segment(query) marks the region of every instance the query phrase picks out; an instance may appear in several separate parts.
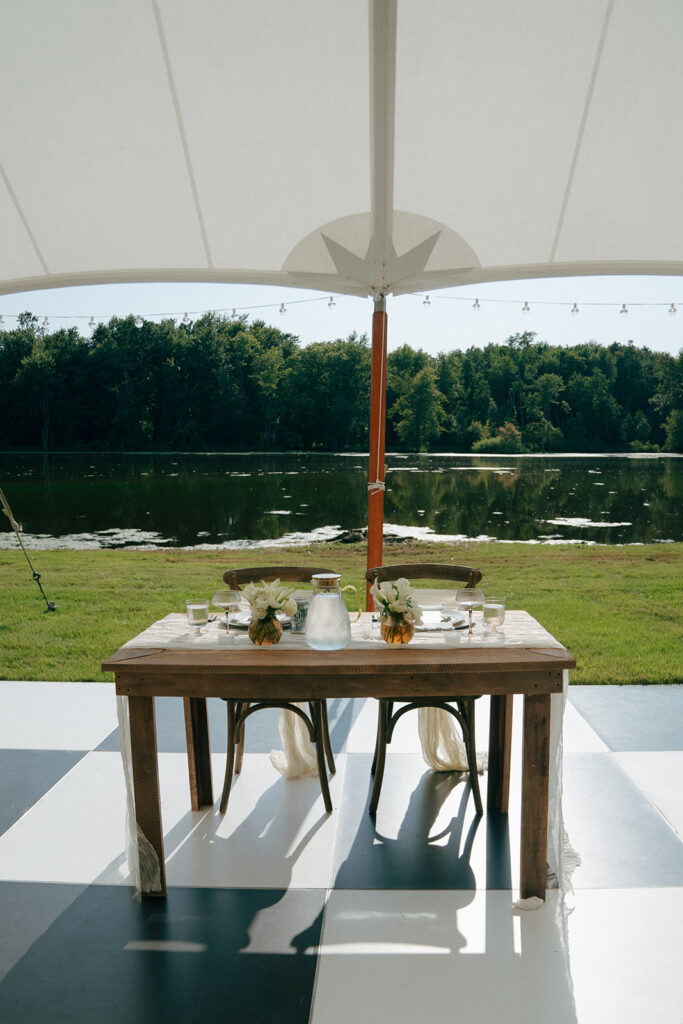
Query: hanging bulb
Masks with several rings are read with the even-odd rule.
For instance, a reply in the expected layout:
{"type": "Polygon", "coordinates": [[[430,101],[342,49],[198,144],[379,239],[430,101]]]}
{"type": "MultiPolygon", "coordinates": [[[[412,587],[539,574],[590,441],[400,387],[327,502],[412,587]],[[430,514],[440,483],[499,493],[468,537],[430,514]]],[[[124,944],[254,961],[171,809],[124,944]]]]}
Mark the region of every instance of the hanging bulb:
{"type": "Polygon", "coordinates": [[[182,317],[182,322],[185,326],[190,324],[190,320],[189,316],[187,312],[185,312],[183,319],[182,317]]]}
{"type": "Polygon", "coordinates": [[[472,309],[476,312],[480,311],[481,307],[478,298],[477,298],[473,304],[472,309]]]}
{"type": "MultiPolygon", "coordinates": [[[[677,309],[674,303],[671,303],[671,304],[667,311],[670,316],[675,316],[677,313],[677,309]]],[[[2,317],[0,317],[0,324],[2,321],[2,317]]]]}
{"type": "Polygon", "coordinates": [[[49,320],[47,316],[45,316],[43,322],[42,326],[44,330],[47,330],[49,326],[49,320]]]}
{"type": "Polygon", "coordinates": [[[94,316],[91,316],[88,324],[88,328],[92,330],[93,329],[94,329],[96,325],[95,323],[94,316]]]}
{"type": "Polygon", "coordinates": [[[628,310],[626,306],[626,304],[622,304],[620,311],[619,310],[621,316],[627,316],[628,314],[628,310]]]}
{"type": "Polygon", "coordinates": [[[431,301],[428,293],[423,301],[423,306],[427,307],[431,305],[431,301]]]}
{"type": "Polygon", "coordinates": [[[231,314],[232,318],[236,318],[237,316],[236,310],[234,307],[231,314]]]}
{"type": "Polygon", "coordinates": [[[331,310],[335,308],[336,304],[332,295],[330,298],[328,304],[328,308],[331,310]]]}
{"type": "Polygon", "coordinates": [[[4,328],[4,318],[1,314],[0,317],[0,328],[4,328]]]}
{"type": "Polygon", "coordinates": [[[531,310],[530,309],[528,302],[525,301],[522,308],[521,312],[525,315],[529,314],[531,310]]]}
{"type": "Polygon", "coordinates": [[[570,311],[572,316],[578,316],[580,312],[579,308],[577,304],[575,302],[570,311]]]}
{"type": "Polygon", "coordinates": [[[282,302],[280,307],[279,312],[281,315],[285,315],[287,312],[284,302],[282,302]]]}
{"type": "Polygon", "coordinates": [[[142,317],[138,314],[135,318],[134,322],[135,326],[139,329],[143,326],[143,322],[142,317]]]}

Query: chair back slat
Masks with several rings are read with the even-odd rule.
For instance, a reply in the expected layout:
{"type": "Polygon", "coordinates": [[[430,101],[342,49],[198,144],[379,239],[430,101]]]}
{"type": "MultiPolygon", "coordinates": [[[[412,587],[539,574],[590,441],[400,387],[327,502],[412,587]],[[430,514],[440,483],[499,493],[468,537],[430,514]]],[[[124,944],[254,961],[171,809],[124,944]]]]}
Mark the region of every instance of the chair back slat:
{"type": "Polygon", "coordinates": [[[409,563],[379,566],[369,569],[366,573],[366,580],[372,584],[376,581],[382,582],[404,578],[412,580],[442,580],[464,582],[467,588],[475,587],[482,578],[482,572],[476,568],[446,563],[409,563]]]}
{"type": "Polygon", "coordinates": [[[298,582],[310,582],[312,575],[322,573],[329,573],[335,571],[328,568],[301,566],[270,566],[266,567],[257,567],[230,569],[224,573],[223,580],[231,590],[240,590],[245,583],[262,581],[269,582],[279,578],[283,583],[298,582]]]}

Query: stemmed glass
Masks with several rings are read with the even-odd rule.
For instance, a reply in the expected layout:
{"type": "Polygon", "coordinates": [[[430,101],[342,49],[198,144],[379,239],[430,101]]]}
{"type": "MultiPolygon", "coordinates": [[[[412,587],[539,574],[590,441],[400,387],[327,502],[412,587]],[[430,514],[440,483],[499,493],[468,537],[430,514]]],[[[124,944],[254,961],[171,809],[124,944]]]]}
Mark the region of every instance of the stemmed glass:
{"type": "Polygon", "coordinates": [[[212,604],[217,607],[222,609],[224,614],[224,620],[227,636],[232,637],[229,625],[229,611],[238,605],[239,601],[239,595],[236,591],[228,590],[217,590],[212,597],[212,604]]]}
{"type": "Polygon", "coordinates": [[[477,588],[465,588],[456,590],[456,600],[459,606],[469,611],[469,623],[468,636],[473,636],[473,608],[481,606],[484,600],[484,594],[482,590],[477,588]]]}
{"type": "Polygon", "coordinates": [[[208,624],[208,615],[209,603],[208,599],[190,599],[186,601],[186,611],[188,623],[195,631],[195,636],[200,636],[202,628],[208,624]]]}

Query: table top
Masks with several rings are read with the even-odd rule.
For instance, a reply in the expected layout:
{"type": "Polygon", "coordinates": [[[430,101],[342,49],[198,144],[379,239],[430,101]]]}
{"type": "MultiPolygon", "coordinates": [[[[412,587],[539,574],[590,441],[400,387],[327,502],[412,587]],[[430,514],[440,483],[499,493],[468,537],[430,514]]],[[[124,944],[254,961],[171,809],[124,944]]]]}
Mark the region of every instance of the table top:
{"type": "MultiPolygon", "coordinates": [[[[576,667],[573,657],[525,611],[511,611],[506,614],[506,627],[510,635],[491,638],[480,632],[472,638],[436,633],[418,634],[411,643],[399,646],[382,642],[368,612],[354,628],[352,646],[337,651],[316,651],[306,647],[302,637],[285,633],[277,646],[257,647],[247,641],[207,647],[193,646],[190,639],[187,647],[153,646],[155,633],[151,630],[127,644],[101,664],[104,672],[115,672],[117,693],[132,695],[228,696],[255,699],[260,695],[276,699],[309,699],[313,697],[366,696],[393,696],[404,693],[414,696],[479,693],[560,692],[562,671],[576,667]]],[[[177,618],[169,616],[157,626],[177,618]]]]}

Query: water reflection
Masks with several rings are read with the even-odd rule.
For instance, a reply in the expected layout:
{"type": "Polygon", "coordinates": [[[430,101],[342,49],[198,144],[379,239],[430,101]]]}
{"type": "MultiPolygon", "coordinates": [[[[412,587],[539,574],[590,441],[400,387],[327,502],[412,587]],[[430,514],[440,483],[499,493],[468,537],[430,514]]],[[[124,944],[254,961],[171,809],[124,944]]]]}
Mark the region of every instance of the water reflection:
{"type": "MultiPolygon", "coordinates": [[[[366,524],[367,460],[362,455],[183,453],[178,454],[0,455],[0,479],[29,540],[41,535],[43,545],[115,547],[200,546],[263,544],[269,542],[306,543],[366,524]]],[[[502,457],[389,455],[384,520],[408,535],[550,542],[636,543],[683,539],[683,462],[677,457],[502,457]]],[[[11,546],[11,536],[0,533],[0,546],[11,546]]]]}

